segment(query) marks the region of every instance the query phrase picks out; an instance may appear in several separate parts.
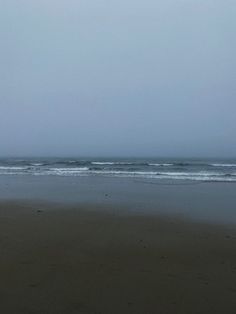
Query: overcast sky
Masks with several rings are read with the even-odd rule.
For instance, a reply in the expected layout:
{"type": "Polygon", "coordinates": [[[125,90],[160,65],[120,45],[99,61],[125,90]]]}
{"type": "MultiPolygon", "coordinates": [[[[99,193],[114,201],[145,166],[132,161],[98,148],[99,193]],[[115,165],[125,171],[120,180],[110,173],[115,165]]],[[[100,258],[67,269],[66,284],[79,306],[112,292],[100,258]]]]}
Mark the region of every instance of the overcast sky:
{"type": "Polygon", "coordinates": [[[33,0],[0,0],[0,155],[61,155],[96,156],[100,155],[149,156],[236,156],[236,0],[223,0],[33,0]]]}

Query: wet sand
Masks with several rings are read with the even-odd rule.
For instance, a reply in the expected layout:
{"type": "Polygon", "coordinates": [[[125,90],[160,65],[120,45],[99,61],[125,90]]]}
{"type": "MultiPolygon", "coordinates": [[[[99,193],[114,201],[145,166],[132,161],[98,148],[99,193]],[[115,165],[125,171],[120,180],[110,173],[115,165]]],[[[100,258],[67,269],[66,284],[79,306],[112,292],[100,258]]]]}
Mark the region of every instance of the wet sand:
{"type": "Polygon", "coordinates": [[[236,313],[236,232],[234,227],[203,224],[184,221],[174,217],[165,218],[161,216],[143,215],[124,215],[119,213],[119,208],[108,212],[106,207],[65,205],[56,206],[48,203],[12,202],[0,202],[0,313],[23,314],[61,314],[83,313],[110,314],[132,313],[139,314],[167,314],[224,313],[231,314],[236,313]]]}

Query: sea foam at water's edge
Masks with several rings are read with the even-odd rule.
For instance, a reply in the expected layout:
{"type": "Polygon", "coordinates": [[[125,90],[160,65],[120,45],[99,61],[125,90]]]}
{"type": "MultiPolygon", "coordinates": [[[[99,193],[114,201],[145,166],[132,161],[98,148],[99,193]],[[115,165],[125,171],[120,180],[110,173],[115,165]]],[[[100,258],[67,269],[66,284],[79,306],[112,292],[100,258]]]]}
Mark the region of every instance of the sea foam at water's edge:
{"type": "Polygon", "coordinates": [[[186,180],[195,181],[232,182],[236,182],[236,161],[226,161],[198,160],[196,161],[184,159],[172,160],[164,160],[149,158],[151,159],[121,159],[117,158],[101,159],[46,158],[37,158],[25,159],[10,158],[6,159],[0,159],[0,175],[32,175],[41,176],[45,175],[50,176],[97,176],[120,177],[142,178],[164,180],[186,180]]]}

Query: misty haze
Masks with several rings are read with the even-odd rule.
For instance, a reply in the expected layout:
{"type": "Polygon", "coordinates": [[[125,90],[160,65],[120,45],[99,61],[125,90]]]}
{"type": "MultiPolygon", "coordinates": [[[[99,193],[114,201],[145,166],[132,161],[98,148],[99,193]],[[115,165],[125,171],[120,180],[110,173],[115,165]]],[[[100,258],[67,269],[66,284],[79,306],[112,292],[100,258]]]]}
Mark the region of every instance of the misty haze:
{"type": "Polygon", "coordinates": [[[12,1],[1,1],[0,19],[1,49],[1,83],[0,88],[1,96],[0,139],[2,156],[126,156],[232,157],[236,156],[235,89],[236,53],[235,28],[235,4],[231,1],[208,0],[202,1],[169,0],[165,1],[123,1],[63,1],[12,1]]]}

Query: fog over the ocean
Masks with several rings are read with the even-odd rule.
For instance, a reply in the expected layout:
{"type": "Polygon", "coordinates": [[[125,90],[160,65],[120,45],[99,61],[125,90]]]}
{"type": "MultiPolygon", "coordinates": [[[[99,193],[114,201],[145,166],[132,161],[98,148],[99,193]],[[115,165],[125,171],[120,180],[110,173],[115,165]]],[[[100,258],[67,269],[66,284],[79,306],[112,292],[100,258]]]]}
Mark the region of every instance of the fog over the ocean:
{"type": "Polygon", "coordinates": [[[0,155],[23,156],[29,155],[50,156],[68,156],[72,155],[85,156],[122,156],[209,156],[236,157],[236,0],[89,0],[43,0],[39,1],[27,0],[0,0],[0,155]]]}

